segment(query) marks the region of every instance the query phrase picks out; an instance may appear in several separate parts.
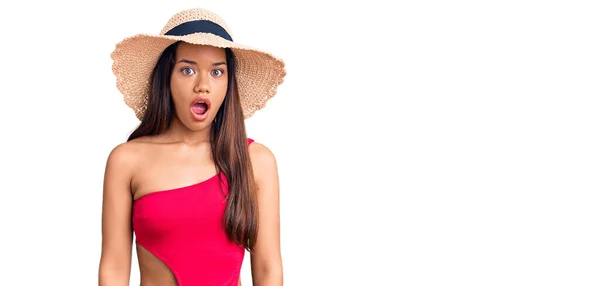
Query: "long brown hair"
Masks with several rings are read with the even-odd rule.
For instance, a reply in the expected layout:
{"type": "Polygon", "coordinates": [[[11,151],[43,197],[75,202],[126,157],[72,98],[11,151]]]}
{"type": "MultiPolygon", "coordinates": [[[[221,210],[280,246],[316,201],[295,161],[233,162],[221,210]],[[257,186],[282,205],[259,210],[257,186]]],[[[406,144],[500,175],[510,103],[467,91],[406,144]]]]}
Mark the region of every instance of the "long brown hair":
{"type": "MultiPolygon", "coordinates": [[[[252,167],[249,156],[243,113],[238,92],[235,74],[236,63],[232,50],[225,48],[228,73],[228,86],[224,100],[213,121],[210,137],[212,154],[217,172],[223,172],[227,180],[229,189],[226,208],[223,219],[223,225],[230,240],[252,251],[255,245],[258,230],[256,192],[252,167]]],[[[170,79],[175,63],[176,48],[180,42],[171,45],[163,51],[151,75],[147,110],[144,115],[139,126],[132,132],[127,141],[143,136],[160,134],[166,131],[170,125],[175,113],[170,86],[170,79]]]]}

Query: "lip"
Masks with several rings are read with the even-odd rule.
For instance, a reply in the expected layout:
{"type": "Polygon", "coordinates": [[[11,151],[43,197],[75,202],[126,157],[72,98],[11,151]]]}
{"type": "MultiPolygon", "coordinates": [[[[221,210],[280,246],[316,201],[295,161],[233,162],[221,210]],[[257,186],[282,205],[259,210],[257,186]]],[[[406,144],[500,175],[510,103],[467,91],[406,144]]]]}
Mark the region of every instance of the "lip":
{"type": "Polygon", "coordinates": [[[193,118],[198,121],[202,121],[209,117],[208,116],[210,111],[211,104],[209,99],[204,97],[197,97],[190,105],[190,111],[193,118]],[[207,106],[207,111],[202,115],[196,114],[192,109],[193,105],[200,101],[204,102],[207,106]]]}

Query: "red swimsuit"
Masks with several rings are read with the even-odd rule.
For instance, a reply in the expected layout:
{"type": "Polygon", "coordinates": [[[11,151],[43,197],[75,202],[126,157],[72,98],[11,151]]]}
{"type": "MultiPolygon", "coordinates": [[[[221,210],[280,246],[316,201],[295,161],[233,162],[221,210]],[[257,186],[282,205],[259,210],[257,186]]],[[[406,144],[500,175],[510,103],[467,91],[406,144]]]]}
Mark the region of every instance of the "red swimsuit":
{"type": "MultiPolygon", "coordinates": [[[[227,183],[224,174],[220,173],[202,182],[179,188],[150,193],[134,201],[132,219],[133,227],[137,243],[161,260],[173,273],[179,286],[200,286],[209,285],[222,286],[237,285],[245,252],[244,248],[229,241],[222,225],[223,216],[227,201],[220,188],[218,180],[220,176],[227,192],[227,183]]],[[[248,145],[254,140],[248,138],[248,145]]]]}

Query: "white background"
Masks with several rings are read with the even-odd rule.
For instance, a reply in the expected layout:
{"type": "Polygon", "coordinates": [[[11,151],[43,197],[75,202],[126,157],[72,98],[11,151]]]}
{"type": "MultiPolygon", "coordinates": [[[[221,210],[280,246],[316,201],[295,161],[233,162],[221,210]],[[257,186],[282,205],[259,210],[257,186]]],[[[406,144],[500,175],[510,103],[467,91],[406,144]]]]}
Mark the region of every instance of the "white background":
{"type": "MultiPolygon", "coordinates": [[[[1,41],[0,256],[0,285],[95,285],[101,247],[100,225],[103,171],[109,151],[133,131],[138,122],[116,89],[109,56],[118,40],[137,33],[158,33],[171,15],[189,7],[207,7],[222,16],[231,28],[235,41],[267,50],[286,60],[288,75],[276,98],[247,122],[249,136],[271,148],[279,163],[281,186],[281,236],[285,285],[600,285],[600,92],[600,9],[590,1],[389,1],[367,1],[355,4],[329,1],[260,2],[256,1],[163,1],[159,5],[141,1],[81,1],[70,3],[62,1],[5,1],[0,8],[1,41]]],[[[243,285],[252,285],[247,258],[242,269],[243,285]]],[[[140,283],[135,251],[130,285],[140,283]]]]}

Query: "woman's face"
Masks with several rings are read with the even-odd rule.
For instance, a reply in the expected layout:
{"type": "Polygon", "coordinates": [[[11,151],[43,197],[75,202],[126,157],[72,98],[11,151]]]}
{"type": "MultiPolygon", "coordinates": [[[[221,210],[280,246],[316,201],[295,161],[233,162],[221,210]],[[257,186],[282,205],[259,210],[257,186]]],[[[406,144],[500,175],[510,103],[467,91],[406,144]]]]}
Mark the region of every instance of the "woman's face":
{"type": "Polygon", "coordinates": [[[226,54],[224,49],[208,46],[194,45],[183,42],[178,45],[176,52],[175,63],[171,77],[170,84],[171,91],[177,117],[185,126],[191,130],[196,131],[206,128],[212,123],[225,97],[228,85],[228,73],[226,59],[226,54]]]}

